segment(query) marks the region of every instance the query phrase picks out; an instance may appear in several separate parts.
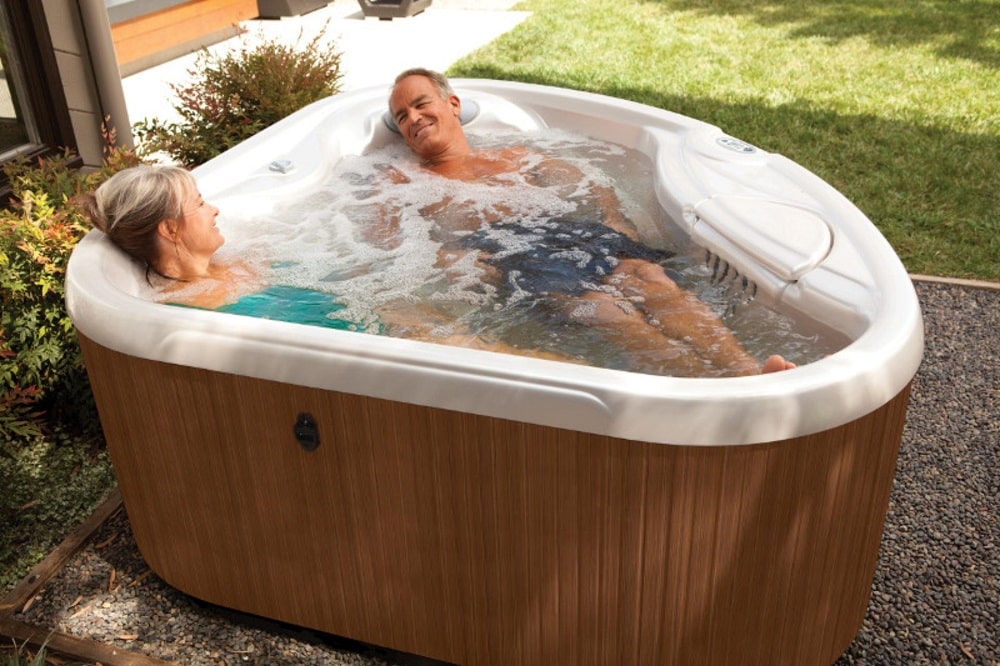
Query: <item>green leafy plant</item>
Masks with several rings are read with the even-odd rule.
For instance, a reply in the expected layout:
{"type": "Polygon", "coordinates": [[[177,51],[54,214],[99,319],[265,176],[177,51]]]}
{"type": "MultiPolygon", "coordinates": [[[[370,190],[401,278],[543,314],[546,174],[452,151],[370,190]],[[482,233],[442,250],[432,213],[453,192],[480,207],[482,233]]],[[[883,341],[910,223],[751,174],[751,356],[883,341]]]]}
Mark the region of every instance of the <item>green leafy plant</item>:
{"type": "Polygon", "coordinates": [[[71,251],[89,229],[81,213],[68,202],[72,196],[93,189],[113,172],[140,162],[130,150],[114,148],[114,131],[108,131],[104,167],[87,173],[74,167],[76,157],[69,150],[58,156],[12,162],[3,168],[13,190],[10,205],[0,211],[0,383],[0,437],[5,439],[38,437],[45,423],[53,419],[83,425],[94,423],[92,401],[75,332],[65,308],[64,275],[71,251]]]}
{"type": "Polygon", "coordinates": [[[174,107],[182,119],[178,124],[155,119],[139,122],[132,128],[143,155],[165,153],[185,166],[193,167],[203,163],[312,102],[340,92],[340,53],[321,43],[326,27],[302,49],[268,40],[250,50],[246,46],[222,56],[211,55],[207,50],[201,52],[189,74],[193,80],[188,84],[171,86],[179,101],[174,107]]]}
{"type": "Polygon", "coordinates": [[[109,455],[99,434],[84,436],[77,430],[70,430],[56,424],[47,426],[44,436],[6,440],[0,437],[0,526],[0,598],[12,589],[63,540],[68,532],[87,518],[116,485],[109,455]]]}
{"type": "MultiPolygon", "coordinates": [[[[84,369],[78,342],[64,306],[64,276],[69,254],[87,230],[82,213],[69,202],[74,195],[94,189],[113,173],[141,162],[131,150],[115,147],[114,130],[105,130],[106,147],[102,167],[85,171],[77,168],[78,158],[70,152],[5,165],[4,171],[12,190],[12,198],[0,211],[0,526],[0,597],[13,586],[59,542],[67,528],[84,519],[115,484],[110,462],[102,444],[96,410],[84,369]]],[[[7,662],[0,648],[0,663],[49,663],[15,649],[7,662]]]]}

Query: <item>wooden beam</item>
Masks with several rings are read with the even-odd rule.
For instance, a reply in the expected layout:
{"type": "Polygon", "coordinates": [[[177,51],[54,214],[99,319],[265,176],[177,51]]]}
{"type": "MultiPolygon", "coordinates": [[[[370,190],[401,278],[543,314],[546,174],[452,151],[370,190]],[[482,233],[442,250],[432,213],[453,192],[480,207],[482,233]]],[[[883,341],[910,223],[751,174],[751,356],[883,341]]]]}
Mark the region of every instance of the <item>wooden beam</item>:
{"type": "Polygon", "coordinates": [[[99,663],[108,666],[167,666],[169,662],[91,640],[58,632],[53,629],[33,625],[13,619],[14,614],[19,613],[47,582],[83,547],[93,534],[123,504],[120,493],[116,487],[96,510],[68,536],[40,563],[33,568],[0,602],[0,636],[8,637],[37,649],[44,646],[47,652],[91,663],[99,663]]]}
{"type": "Polygon", "coordinates": [[[75,555],[98,527],[122,505],[121,493],[115,488],[89,518],[82,523],[68,536],[41,562],[32,569],[0,602],[0,617],[10,616],[21,611],[25,605],[49,579],[53,577],[71,557],[75,555]]]}
{"type": "Polygon", "coordinates": [[[117,647],[35,626],[17,621],[0,613],[0,636],[6,636],[37,649],[44,647],[47,653],[106,666],[171,666],[172,662],[125,650],[117,647]]]}
{"type": "Polygon", "coordinates": [[[258,13],[256,0],[193,0],[190,2],[112,25],[112,34],[119,66],[124,68],[130,63],[152,57],[161,52],[173,52],[178,46],[191,45],[193,50],[202,46],[205,37],[213,35],[230,36],[237,33],[237,23],[256,17],[258,13]]]}

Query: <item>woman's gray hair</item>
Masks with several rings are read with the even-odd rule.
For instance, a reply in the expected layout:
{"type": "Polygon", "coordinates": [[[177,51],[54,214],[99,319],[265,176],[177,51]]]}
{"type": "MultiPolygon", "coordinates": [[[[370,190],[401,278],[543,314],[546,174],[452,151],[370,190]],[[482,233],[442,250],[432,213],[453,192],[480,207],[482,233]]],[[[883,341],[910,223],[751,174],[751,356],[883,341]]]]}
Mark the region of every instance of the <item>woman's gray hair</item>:
{"type": "Polygon", "coordinates": [[[195,185],[194,179],[186,169],[170,165],[141,165],[120,171],[99,186],[95,192],[78,197],[76,203],[90,219],[95,227],[106,233],[112,241],[125,252],[155,271],[158,261],[157,231],[160,222],[169,219],[182,220],[185,193],[195,185]]]}

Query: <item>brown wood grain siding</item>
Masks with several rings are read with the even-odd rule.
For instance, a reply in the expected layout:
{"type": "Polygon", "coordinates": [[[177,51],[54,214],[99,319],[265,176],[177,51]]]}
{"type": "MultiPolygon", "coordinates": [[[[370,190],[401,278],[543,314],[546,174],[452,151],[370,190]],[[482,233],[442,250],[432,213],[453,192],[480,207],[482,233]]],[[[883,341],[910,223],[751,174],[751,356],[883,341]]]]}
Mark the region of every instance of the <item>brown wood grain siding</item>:
{"type": "Polygon", "coordinates": [[[668,446],[629,441],[134,359],[81,339],[124,502],[141,551],[154,571],[178,589],[210,602],[404,651],[461,664],[831,664],[859,629],[868,600],[906,405],[907,391],[871,414],[839,428],[783,442],[739,447],[668,446]],[[321,445],[307,453],[292,438],[292,425],[300,411],[312,413],[319,426],[321,445]]]}
{"type": "Polygon", "coordinates": [[[112,34],[119,65],[123,65],[184,44],[196,42],[201,37],[227,29],[242,21],[256,17],[258,13],[256,0],[193,0],[187,3],[112,25],[112,34]]]}

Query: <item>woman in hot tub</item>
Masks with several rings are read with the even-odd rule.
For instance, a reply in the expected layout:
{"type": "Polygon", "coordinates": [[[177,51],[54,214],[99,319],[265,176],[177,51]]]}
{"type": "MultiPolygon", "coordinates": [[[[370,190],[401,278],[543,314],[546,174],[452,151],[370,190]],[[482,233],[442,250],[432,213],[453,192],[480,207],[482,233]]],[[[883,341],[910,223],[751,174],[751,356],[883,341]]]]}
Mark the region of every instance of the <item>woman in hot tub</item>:
{"type": "Polygon", "coordinates": [[[255,272],[241,263],[224,263],[216,259],[216,252],[226,241],[215,223],[220,210],[204,200],[192,175],[185,169],[169,165],[142,165],[123,170],[115,174],[94,192],[81,195],[74,200],[96,227],[108,235],[113,243],[144,266],[147,280],[163,292],[167,298],[197,281],[199,287],[184,294],[181,300],[190,305],[214,309],[262,287],[255,272]]]}

